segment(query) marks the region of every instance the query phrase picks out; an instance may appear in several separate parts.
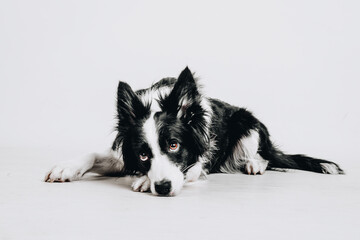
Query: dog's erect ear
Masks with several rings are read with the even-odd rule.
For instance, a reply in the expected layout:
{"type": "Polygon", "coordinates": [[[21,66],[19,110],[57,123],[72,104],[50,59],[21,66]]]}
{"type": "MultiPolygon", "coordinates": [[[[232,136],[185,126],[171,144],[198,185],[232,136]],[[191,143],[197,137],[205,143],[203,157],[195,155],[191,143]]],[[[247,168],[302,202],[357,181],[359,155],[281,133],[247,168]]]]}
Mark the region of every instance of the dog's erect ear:
{"type": "Polygon", "coordinates": [[[169,95],[165,99],[160,98],[160,104],[163,111],[175,115],[191,128],[191,129],[194,142],[193,143],[198,151],[200,155],[204,152],[208,142],[209,138],[207,128],[208,127],[205,118],[209,113],[203,108],[202,103],[202,97],[199,91],[198,86],[189,68],[187,66],[181,73],[178,79],[169,95]]]}
{"type": "Polygon", "coordinates": [[[179,118],[184,117],[186,114],[188,108],[195,103],[200,101],[200,95],[193,75],[187,66],[181,73],[178,78],[177,82],[175,84],[173,89],[169,95],[165,99],[161,99],[161,104],[162,110],[167,112],[176,113],[179,118]]]}
{"type": "Polygon", "coordinates": [[[123,82],[120,81],[118,86],[117,97],[117,110],[119,122],[119,125],[124,125],[129,124],[133,125],[135,120],[136,119],[144,117],[149,111],[149,106],[145,106],[141,101],[139,98],[127,83],[123,82]]]}

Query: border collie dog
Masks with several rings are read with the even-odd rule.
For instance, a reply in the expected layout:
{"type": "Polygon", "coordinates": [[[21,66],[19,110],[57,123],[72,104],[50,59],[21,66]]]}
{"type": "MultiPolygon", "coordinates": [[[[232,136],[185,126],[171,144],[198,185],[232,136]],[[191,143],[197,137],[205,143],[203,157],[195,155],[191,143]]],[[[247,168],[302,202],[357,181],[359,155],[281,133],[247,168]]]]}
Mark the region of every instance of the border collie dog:
{"type": "Polygon", "coordinates": [[[83,159],[71,162],[64,166],[57,166],[47,173],[45,178],[45,182],[62,182],[79,180],[87,171],[109,176],[117,176],[134,175],[138,176],[132,185],[133,190],[142,192],[151,191],[153,195],[172,196],[177,195],[181,190],[185,182],[196,181],[202,174],[213,173],[231,173],[242,172],[255,175],[262,174],[268,169],[296,169],[328,174],[344,174],[343,170],[335,163],[302,155],[289,155],[282,152],[271,142],[268,130],[252,113],[243,108],[236,107],[222,101],[202,95],[198,83],[189,69],[185,68],[178,78],[165,78],[154,84],[149,88],[134,92],[128,84],[120,82],[118,86],[117,97],[117,134],[110,151],[106,154],[94,154],[83,159]]]}

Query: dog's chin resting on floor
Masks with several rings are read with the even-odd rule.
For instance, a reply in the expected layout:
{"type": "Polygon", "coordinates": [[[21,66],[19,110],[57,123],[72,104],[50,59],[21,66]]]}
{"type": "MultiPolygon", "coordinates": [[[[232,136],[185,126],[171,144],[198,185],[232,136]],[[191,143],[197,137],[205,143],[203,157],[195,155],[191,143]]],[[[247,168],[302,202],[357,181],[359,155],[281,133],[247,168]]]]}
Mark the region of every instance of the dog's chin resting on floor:
{"type": "Polygon", "coordinates": [[[133,191],[146,192],[151,191],[153,195],[172,196],[179,194],[185,182],[196,181],[202,174],[217,173],[231,173],[242,172],[255,175],[263,174],[265,170],[282,168],[303,170],[327,174],[343,174],[343,170],[335,163],[325,160],[313,158],[303,155],[289,155],[282,152],[271,142],[268,130],[252,113],[245,109],[234,106],[217,99],[213,99],[203,95],[197,81],[189,69],[185,68],[177,78],[165,78],[154,84],[149,88],[140,90],[134,92],[127,83],[119,82],[117,96],[117,135],[110,150],[104,154],[92,154],[82,159],[71,161],[64,165],[54,167],[46,174],[45,182],[62,182],[78,180],[86,173],[92,172],[108,176],[114,176],[137,175],[136,179],[132,185],[133,191]]]}

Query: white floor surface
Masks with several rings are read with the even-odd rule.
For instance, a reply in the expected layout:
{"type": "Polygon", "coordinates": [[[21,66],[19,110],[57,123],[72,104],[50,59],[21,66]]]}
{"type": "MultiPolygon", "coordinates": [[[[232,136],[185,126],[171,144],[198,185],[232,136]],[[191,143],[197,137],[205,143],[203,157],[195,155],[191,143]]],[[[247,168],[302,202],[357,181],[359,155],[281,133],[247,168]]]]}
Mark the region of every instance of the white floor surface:
{"type": "Polygon", "coordinates": [[[324,175],[299,171],[290,171],[285,173],[268,171],[262,176],[250,176],[242,174],[229,175],[219,174],[209,175],[207,179],[185,187],[177,197],[155,197],[148,193],[133,192],[130,188],[132,178],[107,178],[91,175],[80,181],[68,183],[48,183],[42,182],[45,173],[54,162],[69,154],[46,150],[25,150],[0,148],[0,239],[154,239],[314,239],[360,239],[360,200],[359,169],[354,166],[346,170],[347,174],[342,176],[324,175]]]}

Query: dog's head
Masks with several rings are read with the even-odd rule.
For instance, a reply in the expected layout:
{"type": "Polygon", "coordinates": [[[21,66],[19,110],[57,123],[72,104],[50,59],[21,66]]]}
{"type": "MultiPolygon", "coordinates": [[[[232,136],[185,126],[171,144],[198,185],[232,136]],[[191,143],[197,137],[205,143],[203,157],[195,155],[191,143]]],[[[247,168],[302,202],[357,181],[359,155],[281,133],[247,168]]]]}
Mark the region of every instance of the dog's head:
{"type": "Polygon", "coordinates": [[[209,116],[196,82],[190,70],[186,68],[180,75],[175,83],[163,87],[159,86],[144,90],[135,93],[128,84],[120,82],[118,88],[118,96],[117,108],[119,121],[117,126],[118,134],[114,144],[116,149],[122,152],[124,162],[126,170],[135,173],[147,174],[151,182],[151,192],[156,195],[175,195],[179,193],[185,181],[187,170],[197,163],[206,150],[209,144],[208,128],[209,122],[209,116]]]}

